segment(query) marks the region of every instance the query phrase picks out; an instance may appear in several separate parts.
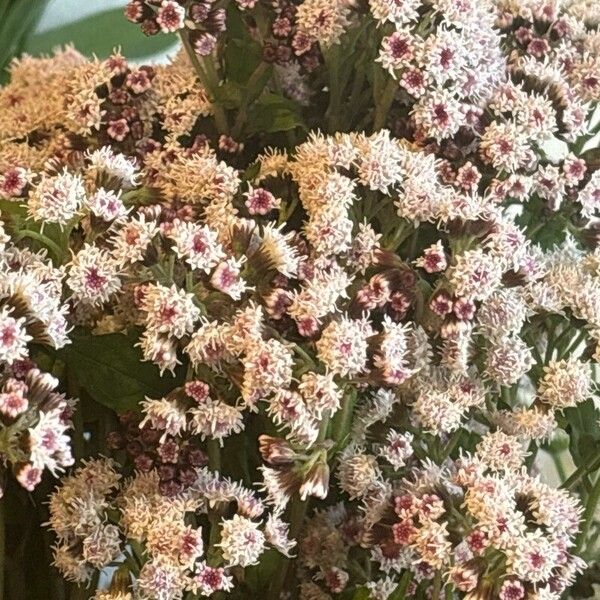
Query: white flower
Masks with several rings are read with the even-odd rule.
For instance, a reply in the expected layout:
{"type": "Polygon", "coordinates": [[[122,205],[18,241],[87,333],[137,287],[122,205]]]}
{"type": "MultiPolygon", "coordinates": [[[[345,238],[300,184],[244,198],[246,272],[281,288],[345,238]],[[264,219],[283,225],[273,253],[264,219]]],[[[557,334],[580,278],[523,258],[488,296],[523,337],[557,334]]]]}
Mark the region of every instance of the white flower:
{"type": "Polygon", "coordinates": [[[120,269],[115,259],[110,256],[107,252],[94,245],[86,244],[73,258],[68,267],[68,274],[66,282],[73,293],[75,300],[94,306],[99,306],[108,301],[121,287],[121,280],[119,276],[120,269]]]}
{"type": "Polygon", "coordinates": [[[325,46],[329,46],[338,43],[341,36],[346,30],[349,25],[348,17],[349,9],[346,2],[342,0],[305,0],[298,6],[296,17],[299,31],[314,39],[325,46]]]}
{"type": "Polygon", "coordinates": [[[156,21],[164,33],[172,33],[184,27],[185,12],[185,8],[175,1],[173,0],[162,0],[156,16],[156,21]]]}
{"type": "Polygon", "coordinates": [[[152,428],[163,432],[161,442],[169,435],[174,436],[178,436],[187,429],[187,416],[184,408],[178,404],[176,400],[172,400],[167,398],[157,399],[147,399],[141,403],[145,416],[140,424],[140,428],[149,423],[152,428]]]}
{"type": "Polygon", "coordinates": [[[119,264],[125,265],[137,262],[143,260],[145,254],[150,244],[158,231],[158,227],[156,223],[152,221],[147,221],[143,214],[134,217],[126,221],[110,239],[110,242],[113,246],[112,253],[119,264]]]}
{"type": "Polygon", "coordinates": [[[284,234],[281,232],[281,228],[273,224],[269,224],[263,229],[262,238],[261,250],[265,253],[270,267],[276,270],[287,277],[295,277],[301,260],[297,250],[291,243],[296,232],[291,232],[284,234]]]}
{"type": "Polygon", "coordinates": [[[167,287],[160,284],[149,284],[144,290],[141,307],[146,313],[146,322],[149,330],[179,338],[194,331],[194,325],[200,315],[200,310],[194,302],[194,295],[178,288],[174,285],[167,287]]]}
{"type": "Polygon", "coordinates": [[[541,401],[559,410],[575,406],[588,398],[592,390],[591,368],[589,363],[583,362],[573,358],[552,361],[544,367],[544,373],[538,384],[538,394],[541,401]]]}
{"type": "Polygon", "coordinates": [[[223,558],[229,566],[238,565],[244,567],[249,566],[258,562],[260,556],[264,550],[265,542],[265,537],[258,527],[258,525],[249,519],[236,514],[230,519],[221,521],[221,541],[218,545],[222,550],[223,558]]]}
{"type": "Polygon", "coordinates": [[[297,545],[294,540],[289,539],[289,524],[283,521],[280,517],[278,513],[270,514],[265,524],[265,531],[264,531],[266,542],[274,547],[286,557],[291,557],[290,551],[297,545]]]}
{"type": "Polygon", "coordinates": [[[241,267],[247,258],[243,255],[240,259],[230,258],[218,264],[214,271],[210,281],[214,288],[228,295],[235,300],[239,300],[244,292],[248,289],[244,280],[241,276],[241,267]]]}
{"type": "Polygon", "coordinates": [[[85,202],[87,206],[92,212],[96,216],[106,221],[113,221],[124,217],[128,211],[120,198],[121,194],[120,190],[116,192],[100,187],[95,193],[87,198],[85,202]]]}
{"type": "Polygon", "coordinates": [[[126,188],[134,187],[137,183],[137,168],[134,162],[123,154],[114,152],[109,146],[105,146],[92,152],[88,152],[86,156],[90,164],[92,171],[110,177],[117,178],[122,186],[126,188]]]}
{"type": "Polygon", "coordinates": [[[55,475],[62,468],[72,465],[74,461],[71,452],[70,439],[66,432],[70,426],[62,418],[64,405],[46,412],[40,412],[38,424],[28,430],[29,440],[30,460],[34,468],[41,470],[46,468],[55,475]]]}
{"type": "Polygon", "coordinates": [[[317,347],[319,358],[332,372],[341,375],[354,375],[362,372],[366,369],[367,357],[367,339],[375,333],[368,321],[364,319],[357,320],[347,318],[343,318],[337,321],[333,321],[326,327],[317,343],[317,347]]]}
{"type": "Polygon", "coordinates": [[[199,406],[191,409],[190,413],[192,416],[191,427],[194,432],[202,437],[200,439],[213,439],[218,440],[223,446],[223,439],[235,433],[239,433],[244,427],[242,414],[239,409],[218,400],[213,400],[209,398],[201,402],[199,406]]]}
{"type": "Polygon", "coordinates": [[[194,269],[200,270],[209,273],[212,268],[225,257],[221,244],[217,241],[218,237],[218,233],[214,231],[206,225],[201,226],[195,223],[176,221],[172,230],[168,235],[175,243],[174,249],[179,258],[185,258],[186,262],[194,269]]]}
{"type": "Polygon", "coordinates": [[[25,331],[25,318],[22,317],[17,319],[11,316],[11,308],[5,305],[0,310],[0,363],[4,362],[10,364],[17,360],[25,359],[28,355],[27,343],[33,338],[25,331]]]}
{"type": "Polygon", "coordinates": [[[416,21],[418,17],[418,9],[422,4],[421,0],[369,0],[369,7],[374,19],[381,23],[390,22],[398,26],[406,24],[412,21],[416,21]]]}
{"type": "Polygon", "coordinates": [[[27,205],[29,214],[34,220],[43,222],[57,223],[62,226],[75,216],[81,207],[86,197],[83,181],[79,175],[73,175],[65,170],[60,174],[53,176],[44,175],[38,184],[31,193],[27,205]]]}

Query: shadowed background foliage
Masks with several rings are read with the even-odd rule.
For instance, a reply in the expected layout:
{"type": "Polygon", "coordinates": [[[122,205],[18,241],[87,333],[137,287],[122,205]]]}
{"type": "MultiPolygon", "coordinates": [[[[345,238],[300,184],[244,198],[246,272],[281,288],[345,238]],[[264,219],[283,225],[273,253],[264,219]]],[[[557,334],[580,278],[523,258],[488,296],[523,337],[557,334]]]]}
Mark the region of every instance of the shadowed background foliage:
{"type": "Polygon", "coordinates": [[[138,27],[133,27],[123,17],[124,0],[34,0],[0,0],[0,84],[7,79],[6,68],[12,58],[24,52],[34,55],[49,54],[56,47],[71,43],[81,52],[88,56],[106,57],[117,47],[132,61],[159,60],[178,44],[175,36],[165,35],[146,37],[138,27]]]}

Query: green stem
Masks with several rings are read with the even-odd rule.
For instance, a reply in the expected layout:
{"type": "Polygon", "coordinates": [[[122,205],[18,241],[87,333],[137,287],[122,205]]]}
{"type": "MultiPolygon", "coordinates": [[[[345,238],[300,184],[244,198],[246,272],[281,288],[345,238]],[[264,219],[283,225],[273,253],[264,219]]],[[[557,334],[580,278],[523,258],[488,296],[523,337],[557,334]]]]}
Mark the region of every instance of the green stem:
{"type": "Polygon", "coordinates": [[[0,598],[4,598],[5,565],[5,502],[3,497],[0,500],[0,598]]]}
{"type": "Polygon", "coordinates": [[[553,321],[548,328],[547,333],[547,344],[544,364],[548,364],[552,357],[554,351],[556,340],[556,325],[553,321]]]}
{"type": "Polygon", "coordinates": [[[573,329],[567,324],[564,329],[556,338],[550,346],[550,352],[547,351],[546,356],[546,363],[550,362],[554,350],[562,351],[565,343],[568,343],[573,332],[573,329]]]}
{"type": "Polygon", "coordinates": [[[402,243],[412,234],[413,228],[410,224],[403,220],[397,227],[392,238],[384,246],[386,250],[395,251],[401,243],[402,243]]]}
{"type": "Polygon", "coordinates": [[[221,472],[221,450],[218,441],[214,439],[207,440],[207,445],[208,463],[209,467],[212,471],[221,472]]]}
{"type": "Polygon", "coordinates": [[[194,68],[199,79],[211,97],[211,107],[215,120],[215,122],[218,132],[222,134],[227,134],[229,129],[226,115],[223,108],[216,102],[216,90],[218,83],[216,76],[216,72],[209,58],[205,63],[206,71],[189,41],[188,36],[182,31],[180,34],[184,48],[194,68]]]}
{"type": "Polygon", "coordinates": [[[564,482],[567,478],[565,470],[559,455],[553,451],[551,454],[554,465],[561,482],[564,482]]]}
{"type": "Polygon", "coordinates": [[[452,436],[441,453],[441,464],[449,457],[452,452],[456,447],[460,439],[462,433],[462,429],[459,429],[454,432],[452,436]]]}
{"type": "Polygon", "coordinates": [[[434,580],[433,585],[432,600],[440,600],[440,598],[442,587],[442,576],[441,571],[437,571],[434,580]]]}
{"type": "Polygon", "coordinates": [[[323,442],[327,438],[327,434],[330,421],[331,420],[330,411],[326,411],[324,414],[320,424],[319,433],[317,438],[316,443],[323,442]]]}
{"type": "Polygon", "coordinates": [[[269,63],[261,62],[251,75],[246,85],[246,92],[243,97],[241,105],[236,117],[232,132],[232,136],[236,141],[241,134],[243,127],[246,122],[248,113],[248,109],[254,100],[259,97],[265,86],[260,84],[261,80],[270,67],[269,63]]]}
{"type": "Polygon", "coordinates": [[[350,391],[345,394],[342,400],[342,405],[340,410],[334,415],[332,423],[332,434],[337,446],[337,450],[341,450],[340,445],[343,443],[351,428],[355,399],[355,391],[350,391]]]}
{"type": "MultiPolygon", "coordinates": [[[[289,534],[291,539],[296,539],[301,530],[308,507],[309,501],[302,501],[297,494],[291,501],[290,512],[290,525],[289,534]]],[[[268,596],[268,600],[279,600],[287,578],[289,568],[291,563],[291,559],[281,556],[279,558],[280,564],[270,588],[268,596]]]]}
{"type": "Polygon", "coordinates": [[[409,250],[409,255],[411,259],[417,258],[416,257],[417,243],[418,241],[419,233],[418,229],[415,229],[411,239],[409,250]]]}
{"type": "MultiPolygon", "coordinates": [[[[289,534],[291,539],[297,539],[303,524],[309,504],[308,500],[303,501],[297,493],[290,501],[290,525],[289,534]]],[[[288,557],[279,556],[279,567],[276,575],[270,588],[268,596],[269,600],[279,600],[286,581],[291,561],[288,557]]],[[[325,413],[321,422],[319,432],[316,443],[323,442],[326,438],[330,419],[329,412],[325,413]]],[[[321,453],[327,453],[323,449],[321,453]]]]}
{"type": "Polygon", "coordinates": [[[561,488],[566,489],[571,489],[578,484],[581,479],[588,474],[592,473],[600,467],[600,457],[596,457],[596,459],[592,461],[589,460],[575,470],[564,482],[561,486],[561,488]]]}
{"type": "Polygon", "coordinates": [[[349,99],[346,114],[349,115],[346,125],[342,130],[347,131],[351,129],[354,116],[356,113],[356,109],[359,104],[360,96],[364,86],[365,76],[365,71],[361,70],[355,77],[352,84],[352,88],[349,99]]]}
{"type": "Polygon", "coordinates": [[[388,114],[393,102],[398,86],[397,81],[390,77],[386,85],[380,98],[375,100],[377,101],[373,127],[373,131],[375,132],[383,128],[386,122],[388,114]]]}
{"type": "Polygon", "coordinates": [[[407,570],[403,574],[400,580],[398,587],[396,588],[395,595],[398,598],[406,598],[406,592],[410,583],[412,579],[412,572],[407,570]]]}
{"type": "Polygon", "coordinates": [[[27,237],[28,238],[36,240],[45,246],[52,254],[55,258],[58,265],[62,264],[64,255],[62,248],[56,243],[48,237],[39,232],[28,230],[22,230],[14,233],[14,240],[17,241],[27,237]]]}
{"type": "Polygon", "coordinates": [[[581,343],[586,339],[587,333],[585,330],[581,330],[577,336],[573,339],[566,349],[559,354],[559,358],[561,359],[568,356],[578,348],[581,343]]]}
{"type": "Polygon", "coordinates": [[[80,387],[72,369],[67,369],[67,387],[69,396],[74,399],[79,399],[72,418],[73,424],[73,429],[72,442],[74,458],[78,461],[84,458],[85,454],[84,422],[82,410],[83,406],[80,396],[80,387]]]}
{"type": "Polygon", "coordinates": [[[329,133],[335,133],[339,127],[339,120],[341,116],[341,103],[342,87],[339,76],[340,56],[340,49],[338,45],[334,45],[324,53],[324,57],[329,74],[329,104],[326,113],[329,133]]]}
{"type": "Polygon", "coordinates": [[[588,533],[594,521],[594,517],[597,506],[600,499],[600,476],[598,476],[595,482],[590,495],[587,500],[586,506],[582,521],[582,528],[577,540],[576,551],[580,552],[585,542],[588,533]]]}

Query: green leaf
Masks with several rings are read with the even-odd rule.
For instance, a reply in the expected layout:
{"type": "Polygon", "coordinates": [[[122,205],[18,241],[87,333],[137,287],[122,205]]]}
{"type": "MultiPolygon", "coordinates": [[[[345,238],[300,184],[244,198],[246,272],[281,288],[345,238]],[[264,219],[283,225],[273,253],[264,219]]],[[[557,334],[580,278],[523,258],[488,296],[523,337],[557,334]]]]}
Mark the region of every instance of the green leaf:
{"type": "Polygon", "coordinates": [[[162,52],[174,47],[177,42],[175,34],[159,34],[149,37],[144,35],[139,27],[127,21],[124,16],[122,8],[104,11],[63,26],[29,36],[23,48],[26,52],[35,55],[52,52],[57,46],[73,43],[78,50],[88,56],[95,55],[102,59],[111,55],[114,49],[120,47],[123,54],[130,59],[138,59],[162,52]]]}
{"type": "Polygon", "coordinates": [[[592,148],[583,153],[581,157],[589,164],[592,163],[596,166],[600,164],[600,148],[592,148]]]}
{"type": "Polygon", "coordinates": [[[74,373],[78,383],[96,401],[118,412],[137,408],[139,403],[146,397],[159,398],[183,383],[185,369],[182,365],[176,370],[175,377],[168,373],[161,376],[158,369],[154,364],[144,361],[140,349],[134,346],[138,343],[139,332],[135,331],[128,334],[119,333],[103,335],[93,335],[83,330],[75,330],[72,335],[72,344],[59,351],[58,355],[74,373]]]}
{"type": "Polygon", "coordinates": [[[576,465],[581,466],[600,451],[600,426],[598,422],[598,413],[592,399],[588,399],[577,406],[565,409],[564,414],[568,422],[567,431],[570,437],[570,451],[573,459],[576,465]]]}
{"type": "Polygon", "coordinates": [[[242,181],[247,182],[245,181],[250,181],[254,180],[260,171],[260,162],[257,161],[251,164],[246,169],[243,173],[241,177],[242,181]]]}
{"type": "Polygon", "coordinates": [[[370,593],[367,587],[359,587],[355,592],[352,598],[352,600],[368,600],[370,597],[370,593]]]}
{"type": "Polygon", "coordinates": [[[569,221],[564,215],[559,212],[554,212],[549,209],[547,203],[537,195],[533,195],[527,205],[527,209],[514,220],[520,226],[526,228],[526,232],[533,242],[540,245],[543,250],[548,250],[563,243],[567,234],[569,221]]]}
{"type": "Polygon", "coordinates": [[[23,43],[26,37],[36,26],[49,0],[6,0],[0,4],[0,84],[6,79],[7,75],[4,70],[12,58],[23,51],[23,43]]]}
{"type": "Polygon", "coordinates": [[[299,127],[306,128],[301,116],[298,106],[295,102],[278,94],[269,93],[263,95],[251,108],[249,111],[248,123],[246,127],[246,132],[250,134],[262,132],[267,133],[271,133],[290,130],[299,127]]]}
{"type": "Polygon", "coordinates": [[[228,81],[215,89],[215,99],[223,108],[230,109],[236,109],[241,105],[243,93],[243,89],[241,85],[234,81],[228,81]]]}
{"type": "Polygon", "coordinates": [[[227,39],[224,50],[225,70],[227,80],[234,81],[243,84],[248,80],[262,59],[262,49],[260,44],[250,36],[248,27],[245,23],[242,11],[232,2],[227,9],[227,39]]]}
{"type": "Polygon", "coordinates": [[[11,215],[16,215],[22,217],[26,216],[27,212],[27,208],[25,204],[24,204],[19,201],[12,201],[8,200],[0,199],[0,215],[4,213],[11,215]]]}
{"type": "Polygon", "coordinates": [[[253,594],[246,597],[259,598],[265,598],[270,584],[277,574],[277,569],[280,565],[280,559],[281,555],[275,549],[267,549],[261,556],[259,564],[244,568],[244,584],[253,594]]]}

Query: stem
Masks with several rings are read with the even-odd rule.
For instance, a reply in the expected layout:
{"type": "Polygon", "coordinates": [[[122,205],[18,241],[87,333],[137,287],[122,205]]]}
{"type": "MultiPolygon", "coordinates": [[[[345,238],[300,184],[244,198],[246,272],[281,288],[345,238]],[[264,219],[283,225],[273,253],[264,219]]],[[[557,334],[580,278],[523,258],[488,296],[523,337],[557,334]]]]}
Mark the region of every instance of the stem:
{"type": "Polygon", "coordinates": [[[567,324],[564,329],[557,337],[553,342],[550,353],[547,352],[546,356],[547,358],[546,363],[550,362],[554,350],[562,351],[565,342],[569,344],[569,340],[573,332],[572,328],[567,324]]]}
{"type": "Polygon", "coordinates": [[[566,489],[572,489],[582,478],[588,474],[593,472],[599,468],[600,468],[600,457],[596,457],[596,460],[592,461],[587,461],[582,465],[575,470],[565,481],[561,486],[561,488],[566,489]]]}
{"type": "Polygon", "coordinates": [[[418,242],[419,233],[417,229],[415,229],[411,239],[409,250],[409,255],[411,259],[412,259],[416,258],[417,240],[418,242]]]}
{"type": "Polygon", "coordinates": [[[216,89],[217,85],[216,74],[214,70],[214,65],[208,61],[205,64],[210,73],[204,69],[186,34],[182,31],[180,35],[183,45],[200,81],[207,91],[211,96],[211,107],[215,120],[215,122],[218,132],[222,134],[227,134],[229,129],[226,115],[222,107],[216,101],[216,89]]]}
{"type": "Polygon", "coordinates": [[[81,460],[85,455],[84,421],[82,412],[83,408],[82,401],[80,397],[80,388],[77,380],[72,370],[67,368],[67,387],[69,396],[74,399],[79,399],[72,418],[73,424],[72,444],[74,457],[76,461],[81,460]]]}
{"type": "Polygon", "coordinates": [[[0,598],[4,598],[5,565],[5,502],[3,497],[0,500],[0,598]]]}
{"type": "Polygon", "coordinates": [[[214,439],[207,440],[207,451],[209,464],[209,468],[213,471],[220,472],[221,470],[221,450],[218,442],[214,439]]]}
{"type": "Polygon", "coordinates": [[[545,357],[544,364],[548,364],[552,357],[554,351],[556,339],[556,326],[554,322],[551,322],[548,328],[547,333],[547,344],[545,357]]]}
{"type": "Polygon", "coordinates": [[[237,140],[241,133],[247,118],[248,108],[251,104],[260,94],[263,90],[265,86],[257,86],[270,67],[269,63],[261,62],[251,75],[246,85],[246,92],[243,97],[240,108],[236,117],[232,132],[232,137],[237,140]]]}
{"type": "Polygon", "coordinates": [[[355,394],[351,392],[344,395],[341,408],[334,416],[332,424],[332,434],[337,446],[338,446],[337,451],[343,442],[351,427],[355,400],[355,394]]]}
{"type": "Polygon", "coordinates": [[[462,428],[455,431],[441,454],[441,459],[440,463],[442,463],[449,457],[452,452],[456,447],[459,441],[462,434],[462,428]]]}
{"type": "Polygon", "coordinates": [[[384,248],[391,251],[395,251],[401,243],[403,243],[412,233],[412,228],[408,222],[402,221],[398,226],[393,236],[390,241],[385,244],[384,248]]]}
{"type": "Polygon", "coordinates": [[[582,528],[577,540],[576,551],[580,552],[591,527],[598,502],[600,501],[600,476],[598,476],[592,490],[591,494],[588,499],[582,521],[582,528]]]}
{"type": "Polygon", "coordinates": [[[440,600],[441,591],[442,587],[442,578],[441,571],[437,571],[434,580],[433,585],[432,600],[440,600]]]}
{"type": "MultiPolygon", "coordinates": [[[[309,501],[302,501],[297,494],[291,501],[290,514],[290,528],[289,530],[290,538],[296,539],[301,529],[308,507],[309,501]]],[[[269,600],[279,600],[286,581],[291,559],[281,556],[279,558],[280,566],[269,590],[268,596],[269,600]]]]}
{"type": "Polygon", "coordinates": [[[543,219],[541,222],[534,226],[528,231],[527,230],[527,235],[531,238],[546,225],[546,223],[543,219]]]}
{"type": "Polygon", "coordinates": [[[584,330],[581,330],[578,335],[574,338],[568,346],[563,352],[559,354],[559,358],[561,359],[575,351],[579,346],[585,339],[588,333],[584,330]]]}
{"type": "Polygon", "coordinates": [[[386,122],[388,114],[394,99],[398,86],[397,81],[390,77],[385,87],[380,99],[378,99],[374,118],[373,131],[375,132],[383,128],[386,122]]]}
{"type": "Polygon", "coordinates": [[[61,247],[48,237],[39,232],[28,230],[22,230],[15,233],[14,236],[15,241],[17,241],[27,237],[37,241],[44,245],[54,256],[56,260],[56,264],[59,265],[63,262],[64,253],[61,247]]]}
{"type": "Polygon", "coordinates": [[[326,438],[329,425],[331,417],[330,416],[330,411],[325,411],[325,412],[321,421],[318,436],[315,443],[323,442],[326,438]]]}
{"type": "Polygon", "coordinates": [[[398,598],[404,598],[408,587],[412,579],[412,571],[406,570],[403,574],[401,578],[398,586],[395,593],[398,598]]]}
{"type": "Polygon", "coordinates": [[[559,455],[553,451],[551,454],[553,462],[560,480],[563,483],[567,478],[565,470],[559,455]]]}
{"type": "Polygon", "coordinates": [[[340,50],[339,46],[333,45],[328,51],[324,53],[324,58],[330,75],[329,80],[329,104],[326,113],[329,134],[337,131],[339,127],[340,107],[342,91],[339,78],[340,50]]]}
{"type": "MultiPolygon", "coordinates": [[[[309,500],[303,501],[297,493],[292,499],[290,503],[290,522],[289,535],[291,539],[297,539],[302,527],[309,505],[309,500]]],[[[268,596],[269,600],[279,600],[282,591],[287,578],[289,568],[292,560],[280,555],[279,560],[280,565],[275,578],[270,588],[268,596]]],[[[327,432],[330,420],[329,410],[323,416],[320,426],[319,432],[316,443],[323,442],[326,438],[327,432]]]]}
{"type": "Polygon", "coordinates": [[[346,113],[350,115],[347,124],[343,129],[344,131],[351,130],[353,118],[356,112],[356,108],[359,103],[360,96],[364,86],[365,76],[365,72],[361,70],[354,79],[352,86],[352,89],[348,103],[348,109],[346,113]]]}

